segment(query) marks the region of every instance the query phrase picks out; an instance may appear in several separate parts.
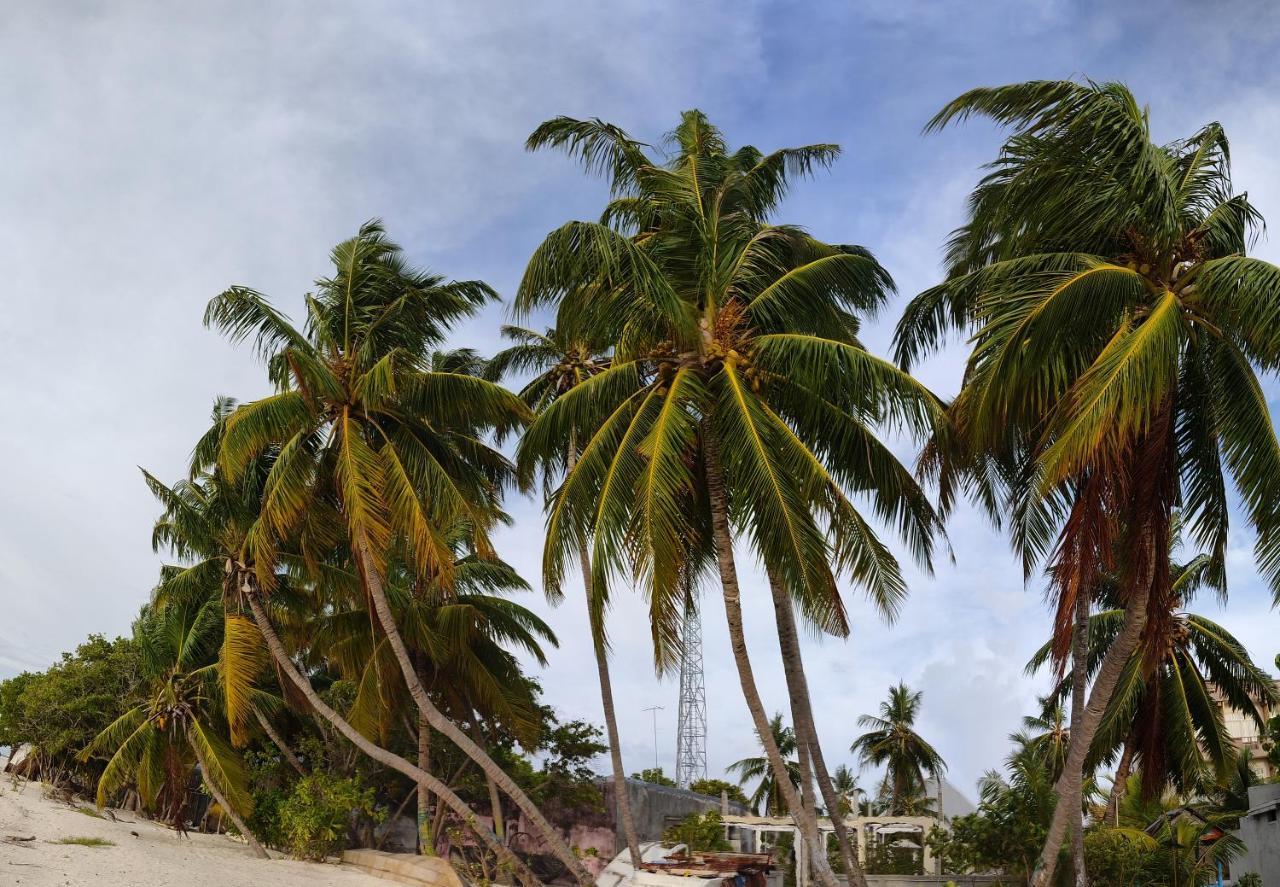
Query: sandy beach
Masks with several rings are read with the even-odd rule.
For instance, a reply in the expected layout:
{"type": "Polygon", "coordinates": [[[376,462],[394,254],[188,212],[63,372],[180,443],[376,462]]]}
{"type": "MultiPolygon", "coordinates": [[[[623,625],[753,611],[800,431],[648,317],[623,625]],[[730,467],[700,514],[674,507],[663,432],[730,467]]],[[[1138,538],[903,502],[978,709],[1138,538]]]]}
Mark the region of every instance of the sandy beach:
{"type": "Polygon", "coordinates": [[[254,858],[245,845],[226,836],[191,833],[188,839],[179,837],[172,831],[126,811],[116,811],[119,822],[91,815],[61,802],[43,798],[40,784],[0,776],[0,885],[7,887],[257,887],[268,884],[274,887],[386,887],[388,882],[336,866],[306,863],[280,858],[265,861],[254,858]],[[94,838],[112,842],[108,847],[57,843],[68,838],[94,838]]]}

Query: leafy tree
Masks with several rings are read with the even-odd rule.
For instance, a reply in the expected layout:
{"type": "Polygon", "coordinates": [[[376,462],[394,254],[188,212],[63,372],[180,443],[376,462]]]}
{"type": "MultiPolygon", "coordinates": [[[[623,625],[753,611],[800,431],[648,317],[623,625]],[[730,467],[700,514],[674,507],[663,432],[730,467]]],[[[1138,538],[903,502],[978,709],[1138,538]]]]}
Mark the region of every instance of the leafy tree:
{"type": "Polygon", "coordinates": [[[884,766],[890,795],[889,810],[890,815],[905,815],[908,798],[924,793],[926,776],[937,779],[947,768],[938,752],[914,730],[914,726],[921,706],[922,692],[909,690],[905,683],[890,687],[888,699],[880,704],[880,716],[864,715],[858,719],[858,726],[869,729],[854,741],[850,750],[859,756],[863,766],[884,766]]]}
{"type": "Polygon", "coordinates": [[[661,767],[647,768],[637,773],[633,773],[631,778],[636,779],[651,784],[669,787],[677,787],[675,780],[667,776],[661,767]]]}
{"type": "Polygon", "coordinates": [[[312,564],[317,553],[305,551],[310,543],[342,538],[412,699],[426,721],[460,747],[515,804],[557,858],[586,887],[594,880],[535,805],[473,738],[436,708],[416,672],[411,651],[400,632],[387,588],[387,566],[398,558],[416,575],[451,584],[454,558],[445,534],[459,523],[471,529],[475,551],[490,553],[489,529],[497,518],[497,501],[510,467],[504,458],[481,439],[487,432],[511,430],[525,420],[529,411],[516,396],[474,375],[432,365],[433,352],[453,322],[468,315],[495,295],[478,281],[452,281],[411,268],[377,222],[371,222],[332,251],[334,277],[322,280],[307,301],[307,322],[300,331],[255,291],[235,286],[209,302],[205,321],[237,341],[252,337],[278,393],[241,406],[227,419],[218,450],[218,466],[233,482],[270,450],[276,459],[263,487],[259,518],[249,544],[254,568],[240,567],[251,606],[273,588],[277,550],[297,540],[312,564]]]}
{"type": "MultiPolygon", "coordinates": [[[[227,702],[219,672],[225,663],[218,654],[223,645],[236,642],[225,634],[221,603],[216,601],[144,609],[134,628],[147,699],[123,714],[99,734],[80,753],[82,759],[109,753],[110,757],[97,785],[97,804],[102,807],[124,785],[134,785],[146,809],[160,808],[175,827],[181,827],[190,773],[198,763],[203,783],[261,859],[268,856],[242,818],[250,814],[252,805],[243,761],[224,737],[229,733],[227,702]]],[[[251,680],[241,690],[252,692],[251,680]]]]}
{"type": "Polygon", "coordinates": [[[92,635],[72,652],[63,654],[59,661],[43,672],[25,672],[0,683],[0,744],[16,748],[29,742],[45,778],[57,784],[68,774],[79,783],[92,784],[100,773],[100,763],[76,761],[76,756],[92,739],[140,700],[142,679],[139,649],[132,638],[120,638],[110,641],[100,635],[92,635]]]}
{"type": "Polygon", "coordinates": [[[739,785],[721,779],[704,778],[693,781],[688,788],[693,792],[720,799],[722,792],[730,802],[739,804],[746,808],[750,806],[749,800],[739,785]]]}
{"type": "Polygon", "coordinates": [[[1194,542],[1220,561],[1227,545],[1229,508],[1224,473],[1230,475],[1256,534],[1258,568],[1280,597],[1280,451],[1257,373],[1280,366],[1280,268],[1244,254],[1261,216],[1231,182],[1227,136],[1212,122],[1188,138],[1162,146],[1151,139],[1148,114],[1126,87],[1115,83],[1038,81],[969,91],[946,106],[928,125],[933,130],[978,114],[1015,129],[970,200],[968,218],[949,244],[947,280],[914,299],[897,327],[897,354],[905,366],[939,343],[948,329],[966,328],[973,337],[962,389],[950,408],[951,428],[929,454],[942,476],[944,501],[966,488],[1008,525],[1028,571],[1048,561],[1051,596],[1057,604],[1055,658],[1065,659],[1075,605],[1106,573],[1117,573],[1125,618],[1098,673],[1060,781],[1058,806],[1037,870],[1036,885],[1050,883],[1063,838],[1079,804],[1085,759],[1121,673],[1144,633],[1149,600],[1161,600],[1171,584],[1166,555],[1176,505],[1194,542]]]}
{"type": "Polygon", "coordinates": [[[680,823],[667,829],[663,835],[663,843],[667,845],[684,844],[688,852],[703,851],[725,851],[730,849],[730,845],[724,836],[724,823],[719,812],[712,810],[701,814],[692,813],[683,818],[680,823]]]}
{"type": "MultiPolygon", "coordinates": [[[[657,159],[615,125],[560,117],[542,124],[529,139],[530,148],[558,147],[609,179],[615,197],[599,222],[571,221],[550,234],[533,254],[516,297],[517,311],[553,306],[558,332],[613,346],[611,366],[564,394],[539,414],[520,442],[519,463],[526,478],[544,464],[560,465],[570,441],[581,441],[581,456],[550,499],[544,567],[544,583],[558,588],[568,559],[590,548],[593,593],[604,601],[610,576],[639,575],[648,595],[656,660],[660,670],[675,664],[677,632],[700,576],[717,571],[740,684],[775,780],[815,855],[819,882],[834,887],[834,876],[825,864],[813,810],[805,808],[772,738],[742,632],[740,588],[732,549],[735,530],[766,567],[774,594],[798,602],[807,620],[841,637],[848,631],[835,576],[849,574],[891,615],[906,591],[897,562],[845,494],[854,489],[898,532],[921,563],[929,561],[936,517],[911,475],[877,439],[873,429],[886,422],[926,432],[939,411],[934,398],[909,377],[866,351],[857,339],[858,318],[883,304],[893,282],[865,248],[820,243],[797,228],[768,223],[792,179],[829,165],[839,152],[834,145],[814,145],[764,154],[751,146],[733,151],[701,112],[689,111],[670,137],[671,154],[657,159]]],[[[820,772],[818,784],[832,807],[837,799],[820,772]]],[[[847,867],[861,884],[855,860],[847,867]]]]}

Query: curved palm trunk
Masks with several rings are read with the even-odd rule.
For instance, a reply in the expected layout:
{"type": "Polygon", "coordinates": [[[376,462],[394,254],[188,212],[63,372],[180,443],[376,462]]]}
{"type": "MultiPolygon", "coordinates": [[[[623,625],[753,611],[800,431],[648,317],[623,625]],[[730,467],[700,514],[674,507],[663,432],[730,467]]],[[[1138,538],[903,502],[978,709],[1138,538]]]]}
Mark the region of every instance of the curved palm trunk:
{"type": "Polygon", "coordinates": [[[1077,728],[1072,731],[1064,770],[1055,787],[1058,797],[1046,840],[1031,879],[1032,887],[1046,887],[1052,882],[1059,855],[1073,811],[1076,818],[1080,816],[1082,774],[1088,751],[1126,663],[1138,644],[1147,621],[1147,602],[1150,595],[1151,571],[1147,571],[1146,581],[1140,583],[1128,603],[1120,633],[1104,657],[1077,728]]]}
{"type": "Polygon", "coordinates": [[[269,855],[253,834],[244,821],[209,777],[209,767],[198,742],[188,742],[194,752],[201,769],[202,780],[220,807],[232,821],[240,833],[245,837],[246,841],[257,857],[263,859],[270,859],[269,855]]]}
{"type": "Polygon", "coordinates": [[[1127,790],[1127,783],[1131,772],[1134,753],[1134,744],[1131,737],[1125,740],[1121,757],[1118,763],[1113,786],[1108,802],[1105,818],[1114,828],[1119,828],[1119,806],[1123,799],[1127,790]]]}
{"type": "Polygon", "coordinates": [[[367,538],[361,531],[354,535],[357,566],[384,633],[390,644],[412,698],[432,728],[442,733],[479,766],[487,778],[492,779],[515,804],[539,833],[548,850],[562,862],[582,887],[594,887],[594,879],[567,845],[561,835],[517,785],[476,742],[437,709],[430,700],[414,667],[411,655],[398,630],[381,578],[373,567],[372,550],[367,538]]]}
{"type": "MultiPolygon", "coordinates": [[[[420,855],[434,856],[434,839],[429,824],[431,816],[431,792],[423,783],[417,783],[417,820],[419,847],[420,855]]],[[[425,772],[430,772],[430,725],[419,712],[417,731],[417,766],[425,772]]]]}
{"type": "Polygon", "coordinates": [[[256,624],[281,670],[303,695],[316,713],[330,723],[362,752],[374,760],[409,777],[421,785],[425,785],[464,822],[471,823],[474,831],[488,848],[496,854],[527,887],[540,884],[527,866],[496,838],[493,832],[476,823],[474,813],[447,785],[398,755],[373,743],[321,699],[305,676],[300,673],[283,646],[264,608],[258,591],[251,582],[246,582],[242,590],[248,602],[256,624]]]}
{"type": "MultiPolygon", "coordinates": [[[[1090,607],[1090,595],[1082,588],[1077,593],[1074,628],[1071,648],[1073,680],[1070,727],[1072,735],[1081,729],[1086,701],[1086,685],[1088,666],[1088,642],[1090,607]]],[[[1080,803],[1082,799],[1078,797],[1076,807],[1077,814],[1073,822],[1072,845],[1072,857],[1077,887],[1088,887],[1088,878],[1084,847],[1084,826],[1080,803]]],[[[1083,773],[1081,773],[1081,786],[1083,782],[1083,773]]]]}
{"type": "Polygon", "coordinates": [[[264,732],[281,753],[286,762],[300,775],[305,776],[307,771],[291,748],[286,744],[274,726],[258,707],[254,706],[253,711],[258,722],[264,732]]]}
{"type": "MultiPolygon", "coordinates": [[[[608,655],[604,642],[604,632],[597,609],[593,603],[593,586],[588,551],[584,545],[579,552],[583,582],[595,656],[611,764],[616,806],[621,822],[622,831],[633,863],[641,859],[638,838],[627,790],[625,772],[621,755],[620,740],[612,691],[608,655]]],[[[572,471],[578,458],[576,442],[570,442],[567,470],[572,471]]]]}
{"type": "Polygon", "coordinates": [[[811,809],[806,809],[791,780],[771,731],[769,719],[759,694],[745,642],[739,588],[732,548],[732,538],[728,527],[727,500],[717,441],[705,426],[703,438],[708,492],[711,508],[712,529],[731,645],[744,697],[778,788],[809,849],[809,856],[819,882],[824,887],[838,887],[838,882],[826,859],[825,847],[821,844],[816,817],[811,809]]]}
{"type": "Polygon", "coordinates": [[[801,655],[797,628],[791,600],[771,570],[769,580],[777,623],[780,649],[791,702],[792,714],[799,746],[808,749],[817,786],[830,817],[837,839],[846,876],[853,887],[866,887],[866,877],[860,866],[841,812],[840,800],[826,767],[818,739],[805,672],[801,655]]]}

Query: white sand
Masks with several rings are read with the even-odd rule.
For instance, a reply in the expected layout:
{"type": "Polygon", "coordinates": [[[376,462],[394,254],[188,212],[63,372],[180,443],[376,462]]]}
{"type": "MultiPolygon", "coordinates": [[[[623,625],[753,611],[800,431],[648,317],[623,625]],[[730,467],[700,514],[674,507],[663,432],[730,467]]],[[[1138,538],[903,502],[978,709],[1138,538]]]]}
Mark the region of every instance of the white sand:
{"type": "Polygon", "coordinates": [[[88,816],[60,802],[42,798],[41,784],[18,780],[16,791],[11,777],[0,774],[0,884],[4,887],[386,887],[390,882],[340,867],[275,858],[269,861],[257,859],[245,845],[226,836],[194,833],[183,839],[170,830],[125,811],[115,811],[120,822],[88,816]],[[114,842],[114,846],[93,847],[52,843],[67,837],[96,837],[114,842]],[[14,836],[36,840],[16,844],[6,839],[14,836]]]}

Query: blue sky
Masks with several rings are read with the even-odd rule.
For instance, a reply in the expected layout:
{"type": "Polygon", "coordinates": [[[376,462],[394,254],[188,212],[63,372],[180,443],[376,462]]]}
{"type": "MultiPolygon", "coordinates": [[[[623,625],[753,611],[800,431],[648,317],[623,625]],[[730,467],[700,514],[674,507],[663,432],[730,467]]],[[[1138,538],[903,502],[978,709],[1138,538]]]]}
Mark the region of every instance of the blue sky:
{"type": "MultiPolygon", "coordinates": [[[[846,152],[832,171],[797,187],[779,217],[833,241],[868,245],[891,270],[905,298],[936,280],[941,245],[999,134],[983,123],[922,137],[921,126],[943,102],[969,87],[1034,78],[1124,79],[1150,108],[1156,135],[1172,139],[1218,118],[1232,137],[1237,181],[1264,211],[1280,219],[1278,71],[1280,16],[1264,3],[939,2],[874,0],[861,3],[390,3],[24,4],[0,26],[0,119],[5,135],[0,180],[0,399],[8,414],[0,429],[0,673],[44,665],[90,632],[123,633],[156,578],[148,531],[155,509],[135,466],[176,477],[217,393],[249,398],[264,392],[260,369],[199,324],[204,302],[231,282],[256,286],[295,314],[310,280],[326,273],[327,248],[378,215],[414,260],[452,277],[480,277],[510,294],[528,255],[546,232],[569,218],[595,217],[605,192],[559,155],[527,155],[521,145],[533,126],[551,115],[601,116],[654,143],[691,107],[703,108],[735,144],[840,143],[846,152]]],[[[855,632],[847,642],[808,641],[805,652],[828,756],[845,761],[856,723],[899,677],[926,691],[921,729],[940,747],[962,789],[1005,756],[1007,737],[1047,682],[1020,672],[1049,624],[1037,584],[1026,587],[1002,537],[965,509],[949,525],[957,560],[928,577],[913,575],[911,600],[895,627],[884,626],[850,589],[855,632]]],[[[612,621],[627,766],[651,766],[655,752],[646,706],[660,705],[658,761],[672,769],[675,686],[653,679],[640,602],[623,595],[612,621]]],[[[583,615],[573,594],[555,611],[530,595],[562,637],[542,678],[548,700],[566,717],[599,718],[583,615]]],[[[705,619],[712,771],[754,749],[714,596],[705,619]]],[[[1275,613],[1253,570],[1248,531],[1238,520],[1232,537],[1232,607],[1218,616],[1267,664],[1277,652],[1275,613]]],[[[750,643],[770,707],[784,705],[760,577],[748,576],[750,643]]],[[[500,539],[502,553],[536,578],[542,521],[535,502],[512,501],[516,525],[500,539]]],[[[492,351],[504,310],[497,305],[458,330],[456,341],[492,351]]],[[[926,365],[920,375],[942,393],[954,392],[961,356],[954,348],[926,365]]],[[[901,299],[869,330],[868,343],[883,352],[901,299]]],[[[1263,240],[1257,252],[1275,260],[1276,247],[1263,240]]]]}

